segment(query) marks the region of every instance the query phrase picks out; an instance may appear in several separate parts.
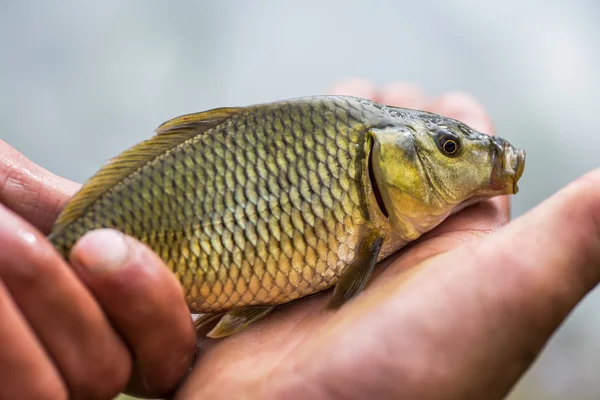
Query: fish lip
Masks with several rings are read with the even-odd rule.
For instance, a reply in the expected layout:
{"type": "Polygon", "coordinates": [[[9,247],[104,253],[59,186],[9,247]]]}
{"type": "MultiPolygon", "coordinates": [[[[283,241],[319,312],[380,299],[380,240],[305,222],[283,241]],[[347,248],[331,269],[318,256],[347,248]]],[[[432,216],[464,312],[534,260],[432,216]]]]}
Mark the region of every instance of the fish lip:
{"type": "Polygon", "coordinates": [[[516,149],[508,142],[500,138],[494,137],[494,150],[492,154],[492,161],[493,165],[491,177],[491,185],[493,189],[503,191],[509,194],[516,194],[519,190],[517,183],[524,173],[526,153],[523,149],[516,149]]]}
{"type": "Polygon", "coordinates": [[[524,172],[525,164],[526,154],[525,150],[521,149],[517,149],[515,152],[516,160],[516,164],[514,168],[515,173],[513,179],[513,191],[516,195],[519,189],[517,183],[522,176],[524,172]]]}

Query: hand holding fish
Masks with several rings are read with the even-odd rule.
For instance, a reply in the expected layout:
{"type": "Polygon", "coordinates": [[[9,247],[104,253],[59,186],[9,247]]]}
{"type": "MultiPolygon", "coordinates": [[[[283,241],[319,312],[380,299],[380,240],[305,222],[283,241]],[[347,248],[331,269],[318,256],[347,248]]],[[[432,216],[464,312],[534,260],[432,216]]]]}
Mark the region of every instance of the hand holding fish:
{"type": "MultiPolygon", "coordinates": [[[[550,337],[571,310],[600,281],[600,169],[571,184],[527,214],[509,224],[508,197],[498,197],[473,206],[451,217],[393,260],[385,261],[374,278],[361,295],[337,311],[325,311],[331,291],[282,308],[275,314],[222,341],[205,340],[203,353],[176,398],[329,399],[450,399],[502,399],[530,365],[550,337]]],[[[425,109],[458,119],[483,132],[491,132],[493,128],[484,110],[467,95],[449,94],[428,103],[421,92],[412,86],[394,85],[376,93],[369,85],[353,83],[336,88],[337,92],[375,99],[381,103],[425,109]]]]}
{"type": "Polygon", "coordinates": [[[127,386],[129,392],[149,396],[159,396],[172,390],[188,371],[195,355],[195,333],[178,283],[156,255],[132,238],[126,238],[114,231],[96,231],[82,239],[72,253],[73,270],[56,252],[44,236],[66,201],[80,186],[51,174],[31,162],[0,139],[0,355],[0,399],[110,399],[127,386]]]}
{"type": "MultiPolygon", "coordinates": [[[[501,398],[507,393],[570,310],[600,279],[600,171],[577,181],[523,217],[509,224],[509,202],[505,195],[484,201],[453,215],[374,271],[374,278],[356,298],[336,310],[326,309],[332,295],[329,291],[283,307],[261,320],[264,315],[235,314],[242,325],[235,327],[235,318],[222,317],[215,336],[230,334],[243,325],[244,329],[222,341],[203,339],[195,367],[178,392],[176,398],[501,398]]],[[[63,216],[51,241],[64,256],[69,252],[73,270],[53,250],[44,236],[58,213],[78,186],[47,173],[0,141],[0,233],[0,320],[0,344],[0,372],[8,384],[0,386],[0,397],[23,396],[24,391],[37,398],[107,398],[124,388],[133,369],[128,392],[150,395],[171,391],[184,375],[194,355],[194,335],[187,308],[211,309],[221,317],[216,294],[226,293],[225,285],[203,297],[201,288],[189,284],[185,270],[177,274],[186,291],[185,300],[174,276],[155,254],[132,238],[105,229],[84,234],[96,210],[103,212],[104,221],[120,222],[122,210],[104,207],[94,185],[63,216]],[[99,205],[95,210],[90,206],[90,194],[99,205]]],[[[336,93],[355,95],[385,104],[426,110],[460,120],[484,133],[493,129],[483,109],[467,95],[449,94],[430,104],[416,87],[393,84],[378,92],[365,83],[336,87],[336,93]]],[[[466,135],[500,149],[492,151],[513,174],[503,178],[495,168],[481,175],[497,177],[505,192],[514,193],[522,168],[521,155],[501,139],[487,140],[472,132],[466,135]]],[[[386,208],[391,220],[407,217],[389,201],[389,188],[382,184],[378,199],[363,205],[368,209],[386,208]]],[[[332,298],[343,301],[352,288],[367,281],[359,271],[337,287],[332,298]]],[[[457,150],[456,133],[443,131],[435,143],[450,156],[457,150]]],[[[171,139],[184,140],[190,132],[178,129],[144,150],[147,155],[171,139]]],[[[193,245],[179,253],[165,246],[164,259],[181,260],[193,253],[193,245]]],[[[381,150],[390,137],[384,127],[374,134],[375,149],[381,150]]],[[[271,292],[283,297],[289,276],[280,287],[270,285],[271,292]]],[[[226,109],[211,115],[222,120],[236,110],[226,109]]],[[[365,248],[379,250],[376,234],[365,248]]],[[[375,165],[375,177],[380,179],[386,165],[375,165]]],[[[142,194],[141,202],[163,192],[142,194]]],[[[463,185],[476,184],[477,173],[463,185]]],[[[422,154],[437,154],[435,145],[422,154]]],[[[102,175],[103,182],[110,181],[110,174],[102,175]]],[[[207,265],[217,268],[221,259],[207,265]]],[[[175,185],[164,189],[175,194],[175,185]]],[[[383,243],[390,243],[390,237],[383,235],[383,243]]],[[[163,131],[176,127],[167,123],[163,131]]],[[[130,158],[121,169],[132,165],[130,158]]]]}

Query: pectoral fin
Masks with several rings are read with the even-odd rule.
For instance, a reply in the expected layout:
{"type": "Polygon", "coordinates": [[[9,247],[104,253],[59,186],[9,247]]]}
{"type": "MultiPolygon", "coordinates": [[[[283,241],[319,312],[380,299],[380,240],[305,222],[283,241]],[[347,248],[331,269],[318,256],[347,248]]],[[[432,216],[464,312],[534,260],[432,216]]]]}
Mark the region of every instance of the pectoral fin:
{"type": "Polygon", "coordinates": [[[201,328],[207,324],[213,321],[217,318],[221,317],[224,313],[205,313],[207,314],[202,314],[198,316],[198,318],[194,321],[194,325],[197,330],[201,328]]]}
{"type": "Polygon", "coordinates": [[[263,318],[275,309],[275,306],[266,306],[262,307],[255,307],[237,310],[232,310],[225,313],[217,324],[207,335],[209,338],[221,338],[232,334],[238,331],[263,318]]]}
{"type": "Polygon", "coordinates": [[[372,232],[362,240],[355,258],[343,273],[338,282],[328,305],[329,310],[341,307],[343,304],[363,290],[372,275],[383,242],[383,238],[376,232],[372,232]]]}

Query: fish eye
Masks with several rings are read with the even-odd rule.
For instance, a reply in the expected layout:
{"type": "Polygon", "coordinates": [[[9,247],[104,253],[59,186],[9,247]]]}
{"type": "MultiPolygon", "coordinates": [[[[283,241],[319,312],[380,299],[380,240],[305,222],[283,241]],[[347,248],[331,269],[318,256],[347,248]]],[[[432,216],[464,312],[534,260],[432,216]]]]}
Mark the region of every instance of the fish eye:
{"type": "Polygon", "coordinates": [[[438,131],[437,143],[438,147],[445,155],[449,156],[453,156],[457,155],[460,149],[461,144],[460,139],[457,135],[445,130],[438,131]]]}
{"type": "Polygon", "coordinates": [[[446,140],[443,146],[444,151],[448,154],[454,154],[458,148],[458,144],[455,141],[451,140],[446,140]]]}

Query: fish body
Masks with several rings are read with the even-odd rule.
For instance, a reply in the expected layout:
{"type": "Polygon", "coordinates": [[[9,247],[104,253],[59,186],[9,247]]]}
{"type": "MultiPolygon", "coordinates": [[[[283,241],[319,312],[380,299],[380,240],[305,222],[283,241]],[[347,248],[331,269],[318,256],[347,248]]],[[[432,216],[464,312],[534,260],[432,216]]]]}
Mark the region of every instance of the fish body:
{"type": "Polygon", "coordinates": [[[341,304],[364,288],[375,263],[437,225],[452,212],[473,200],[516,191],[516,183],[523,169],[523,154],[454,120],[419,111],[390,107],[354,97],[317,96],[237,108],[224,108],[178,117],[159,126],[156,136],[120,154],[90,179],[68,204],[55,223],[49,239],[66,258],[78,238],[94,228],[114,228],[145,243],[159,255],[183,285],[187,305],[193,313],[225,314],[213,336],[224,336],[267,314],[276,306],[336,286],[331,304],[341,304]],[[446,154],[460,148],[462,155],[446,154]]]}

